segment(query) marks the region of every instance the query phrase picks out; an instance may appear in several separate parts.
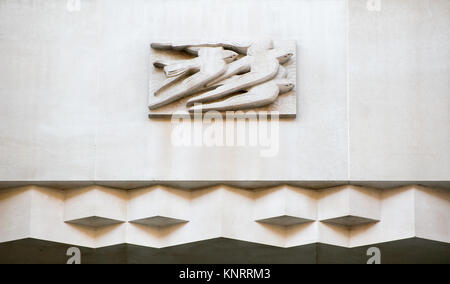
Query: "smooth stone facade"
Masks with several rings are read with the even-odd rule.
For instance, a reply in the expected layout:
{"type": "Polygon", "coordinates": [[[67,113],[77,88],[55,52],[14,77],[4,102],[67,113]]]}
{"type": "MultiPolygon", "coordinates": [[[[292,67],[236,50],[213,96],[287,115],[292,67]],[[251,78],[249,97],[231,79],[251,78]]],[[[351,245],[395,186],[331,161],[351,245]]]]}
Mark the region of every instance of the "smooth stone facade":
{"type": "Polygon", "coordinates": [[[111,262],[111,255],[118,262],[264,262],[262,254],[274,262],[366,262],[365,251],[370,244],[380,247],[387,262],[449,262],[450,116],[449,80],[450,76],[450,0],[380,0],[380,6],[368,6],[364,0],[287,0],[283,1],[231,0],[154,1],[81,0],[80,6],[70,6],[74,1],[14,1],[0,1],[0,217],[0,262],[30,262],[42,251],[41,263],[67,258],[58,251],[70,245],[80,246],[86,254],[85,262],[111,262]],[[275,155],[266,158],[260,154],[267,146],[210,147],[206,146],[176,146],[170,141],[176,126],[167,119],[149,119],[147,104],[149,84],[149,46],[152,41],[163,38],[215,38],[219,35],[225,38],[256,38],[291,39],[296,41],[296,119],[281,119],[277,127],[275,155]],[[211,253],[222,247],[219,254],[211,253]]]}
{"type": "Polygon", "coordinates": [[[448,83],[450,55],[449,25],[449,2],[445,0],[428,1],[408,0],[381,1],[381,10],[368,10],[365,1],[353,0],[305,1],[243,1],[134,1],[132,5],[123,1],[96,1],[81,1],[80,10],[68,9],[66,1],[29,2],[9,1],[0,3],[0,97],[3,102],[0,106],[0,180],[5,181],[268,181],[450,181],[450,144],[448,83]],[[259,151],[262,147],[174,147],[169,142],[174,126],[165,120],[149,120],[147,110],[149,45],[156,38],[212,38],[219,34],[226,38],[267,37],[297,40],[297,119],[280,121],[278,155],[269,158],[261,157],[259,151]]]}

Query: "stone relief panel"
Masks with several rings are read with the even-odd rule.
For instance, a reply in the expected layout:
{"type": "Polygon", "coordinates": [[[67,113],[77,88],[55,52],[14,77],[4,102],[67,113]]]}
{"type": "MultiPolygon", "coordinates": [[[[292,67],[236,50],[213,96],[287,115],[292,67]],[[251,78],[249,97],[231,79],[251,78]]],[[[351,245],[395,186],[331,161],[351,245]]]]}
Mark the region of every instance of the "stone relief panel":
{"type": "Polygon", "coordinates": [[[269,114],[276,114],[282,117],[296,117],[296,45],[294,40],[282,40],[260,39],[252,41],[203,41],[197,40],[173,42],[168,41],[152,42],[150,50],[149,99],[148,105],[151,117],[169,117],[175,113],[189,115],[211,111],[217,111],[223,113],[230,111],[246,111],[251,110],[257,112],[263,111],[269,114]]]}

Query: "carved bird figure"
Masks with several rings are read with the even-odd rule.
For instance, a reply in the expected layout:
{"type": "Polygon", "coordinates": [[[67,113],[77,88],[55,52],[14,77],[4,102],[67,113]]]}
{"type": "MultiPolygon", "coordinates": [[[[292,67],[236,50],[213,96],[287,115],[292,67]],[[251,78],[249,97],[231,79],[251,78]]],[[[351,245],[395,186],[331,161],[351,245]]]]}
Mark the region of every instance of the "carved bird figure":
{"type": "MultiPolygon", "coordinates": [[[[187,110],[190,112],[194,112],[198,111],[205,112],[210,110],[223,111],[260,107],[273,103],[277,99],[278,95],[289,91],[293,89],[294,85],[286,79],[287,73],[284,67],[280,66],[277,74],[275,78],[271,80],[249,88],[244,93],[235,95],[222,101],[205,104],[194,105],[187,110]]],[[[229,81],[237,80],[240,78],[230,77],[229,81]]],[[[234,75],[238,77],[243,75],[234,75]]]]}
{"type": "Polygon", "coordinates": [[[236,59],[238,55],[235,51],[225,50],[221,47],[216,47],[212,48],[208,47],[197,49],[198,57],[186,60],[170,61],[158,60],[154,62],[154,67],[163,68],[165,73],[168,78],[158,87],[150,98],[149,103],[149,108],[154,109],[168,104],[176,100],[194,93],[199,89],[203,87],[209,82],[223,74],[227,68],[227,64],[236,59]],[[169,87],[182,78],[186,78],[177,86],[169,87]]]}
{"type": "Polygon", "coordinates": [[[267,50],[273,48],[273,44],[272,40],[268,39],[259,39],[254,41],[246,40],[233,41],[225,40],[208,41],[200,40],[185,40],[169,42],[155,42],[151,44],[151,47],[155,49],[166,50],[176,50],[180,51],[184,50],[190,53],[196,53],[197,48],[202,47],[221,47],[235,51],[241,54],[254,53],[258,50],[267,50]]]}
{"type": "Polygon", "coordinates": [[[215,83],[218,87],[205,93],[192,98],[187,101],[187,106],[191,106],[196,103],[202,103],[209,102],[248,88],[274,78],[278,72],[279,66],[289,60],[293,55],[293,53],[289,51],[280,49],[270,49],[272,50],[260,51],[255,55],[248,55],[228,65],[228,67],[224,73],[205,86],[208,87],[212,87],[215,83]],[[244,73],[244,74],[235,79],[220,83],[220,81],[227,79],[234,75],[244,73]]]}

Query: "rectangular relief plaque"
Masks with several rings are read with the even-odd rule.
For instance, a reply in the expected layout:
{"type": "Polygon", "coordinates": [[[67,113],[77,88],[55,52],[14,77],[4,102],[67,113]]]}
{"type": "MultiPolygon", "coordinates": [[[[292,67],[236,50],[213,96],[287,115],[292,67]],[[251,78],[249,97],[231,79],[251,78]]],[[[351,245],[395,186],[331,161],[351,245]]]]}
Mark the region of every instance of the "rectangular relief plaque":
{"type": "Polygon", "coordinates": [[[239,111],[251,113],[265,112],[269,115],[274,114],[284,117],[296,117],[296,45],[294,40],[277,40],[263,39],[251,41],[205,41],[197,40],[172,42],[168,41],[152,42],[150,50],[149,98],[148,104],[151,117],[170,117],[175,114],[189,115],[211,111],[216,111],[224,114],[228,111],[239,111]]]}

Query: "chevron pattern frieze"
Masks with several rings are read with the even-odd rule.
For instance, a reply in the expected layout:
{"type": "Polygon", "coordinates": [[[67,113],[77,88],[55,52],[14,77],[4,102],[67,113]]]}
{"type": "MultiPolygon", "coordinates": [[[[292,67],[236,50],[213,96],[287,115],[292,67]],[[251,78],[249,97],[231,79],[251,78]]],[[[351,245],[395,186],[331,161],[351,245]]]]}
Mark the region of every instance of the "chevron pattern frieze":
{"type": "Polygon", "coordinates": [[[69,189],[50,188],[30,185],[23,187],[0,190],[0,242],[4,242],[28,238],[72,244],[94,248],[125,243],[159,248],[221,237],[281,247],[292,247],[315,243],[322,243],[345,247],[354,247],[415,237],[449,243],[450,191],[413,185],[389,189],[379,189],[348,185],[317,190],[283,185],[274,187],[249,190],[220,185],[199,189],[189,190],[158,186],[127,190],[98,186],[69,189]]]}

